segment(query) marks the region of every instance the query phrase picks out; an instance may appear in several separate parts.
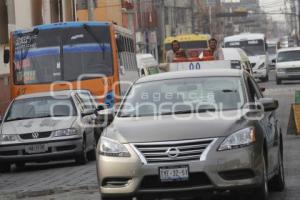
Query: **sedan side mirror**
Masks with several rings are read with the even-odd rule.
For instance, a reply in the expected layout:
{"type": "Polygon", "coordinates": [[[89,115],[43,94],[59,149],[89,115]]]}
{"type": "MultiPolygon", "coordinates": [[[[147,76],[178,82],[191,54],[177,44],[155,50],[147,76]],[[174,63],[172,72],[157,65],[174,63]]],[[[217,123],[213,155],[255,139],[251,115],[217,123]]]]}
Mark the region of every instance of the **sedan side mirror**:
{"type": "Polygon", "coordinates": [[[91,109],[87,109],[89,110],[84,110],[81,114],[82,118],[83,117],[95,114],[95,110],[91,109]]]}
{"type": "Polygon", "coordinates": [[[263,92],[267,91],[266,90],[266,88],[262,87],[260,87],[260,91],[263,92]]]}
{"type": "Polygon", "coordinates": [[[106,127],[110,125],[112,122],[116,114],[116,112],[114,108],[109,108],[111,109],[101,110],[99,113],[100,123],[101,121],[102,126],[106,127]]]}
{"type": "Polygon", "coordinates": [[[262,98],[258,100],[258,103],[262,105],[265,112],[268,112],[276,110],[279,106],[279,105],[278,101],[271,98],[262,98]]]}
{"type": "Polygon", "coordinates": [[[7,64],[9,63],[10,53],[8,49],[5,49],[3,55],[3,61],[6,65],[7,64]]]}
{"type": "Polygon", "coordinates": [[[101,104],[97,106],[96,111],[101,111],[105,110],[108,106],[106,106],[102,104],[101,104]]]}

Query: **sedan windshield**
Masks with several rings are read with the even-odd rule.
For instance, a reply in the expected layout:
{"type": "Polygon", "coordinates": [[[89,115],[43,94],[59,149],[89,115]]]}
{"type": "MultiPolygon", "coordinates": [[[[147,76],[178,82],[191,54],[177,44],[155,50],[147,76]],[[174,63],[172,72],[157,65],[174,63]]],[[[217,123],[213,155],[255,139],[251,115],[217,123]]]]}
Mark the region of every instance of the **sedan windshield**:
{"type": "Polygon", "coordinates": [[[119,117],[153,116],[162,115],[183,114],[227,110],[233,110],[240,109],[244,103],[244,95],[240,78],[234,77],[210,77],[208,78],[189,78],[166,80],[142,83],[134,85],[130,91],[122,105],[119,113],[119,117]]]}
{"type": "Polygon", "coordinates": [[[12,121],[28,119],[38,118],[59,117],[74,116],[76,115],[76,111],[73,103],[72,103],[71,99],[63,99],[51,97],[39,97],[37,98],[30,98],[18,100],[15,100],[10,107],[6,117],[5,121],[12,121]]]}
{"type": "Polygon", "coordinates": [[[294,51],[280,52],[278,55],[277,61],[278,63],[281,62],[287,62],[296,61],[300,61],[300,50],[296,51],[294,51]]]}

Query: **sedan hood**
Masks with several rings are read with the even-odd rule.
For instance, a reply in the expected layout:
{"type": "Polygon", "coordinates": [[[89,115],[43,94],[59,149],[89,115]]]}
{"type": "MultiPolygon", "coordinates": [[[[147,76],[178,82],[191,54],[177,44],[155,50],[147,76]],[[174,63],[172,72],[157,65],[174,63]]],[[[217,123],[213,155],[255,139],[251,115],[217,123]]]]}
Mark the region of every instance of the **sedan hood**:
{"type": "Polygon", "coordinates": [[[4,122],[2,126],[2,134],[20,134],[36,132],[45,132],[63,129],[71,128],[73,123],[76,119],[76,117],[70,117],[66,118],[43,118],[31,119],[14,121],[8,122],[4,122]]]}
{"type": "Polygon", "coordinates": [[[266,56],[262,55],[258,56],[250,56],[249,59],[250,63],[255,64],[255,66],[253,66],[254,69],[257,68],[266,61],[265,58],[266,60],[266,56]]]}
{"type": "Polygon", "coordinates": [[[238,130],[239,130],[246,126],[246,120],[242,116],[241,111],[227,111],[222,113],[228,118],[226,120],[223,116],[218,116],[213,119],[207,119],[210,115],[207,113],[188,115],[181,115],[176,118],[172,116],[163,116],[158,120],[152,117],[134,118],[116,118],[112,124],[105,130],[103,136],[105,136],[123,143],[133,143],[154,142],[165,141],[186,140],[206,138],[226,137],[238,130]]]}

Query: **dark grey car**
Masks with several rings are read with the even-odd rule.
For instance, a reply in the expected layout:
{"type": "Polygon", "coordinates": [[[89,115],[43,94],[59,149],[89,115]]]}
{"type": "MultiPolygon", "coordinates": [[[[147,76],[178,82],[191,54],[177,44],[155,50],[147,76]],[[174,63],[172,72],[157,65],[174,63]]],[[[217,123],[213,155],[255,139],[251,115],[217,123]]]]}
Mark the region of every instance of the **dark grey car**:
{"type": "Polygon", "coordinates": [[[97,168],[100,192],[103,200],[112,199],[119,200],[135,198],[140,199],[148,198],[152,199],[167,196],[175,197],[179,195],[188,196],[200,196],[227,191],[237,192],[246,191],[253,191],[254,198],[258,200],[264,200],[268,198],[269,188],[280,191],[284,189],[285,183],[284,178],[282,136],[280,125],[275,115],[278,104],[276,100],[264,98],[254,79],[246,72],[238,70],[200,70],[198,71],[180,72],[160,74],[142,78],[135,82],[126,96],[113,122],[104,131],[97,148],[97,168]]]}

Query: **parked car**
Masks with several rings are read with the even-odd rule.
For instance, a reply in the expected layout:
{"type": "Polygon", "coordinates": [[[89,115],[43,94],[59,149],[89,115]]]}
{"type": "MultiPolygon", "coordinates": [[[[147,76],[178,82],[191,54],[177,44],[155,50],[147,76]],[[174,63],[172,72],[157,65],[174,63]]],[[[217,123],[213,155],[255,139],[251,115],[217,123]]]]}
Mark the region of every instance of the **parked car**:
{"type": "Polygon", "coordinates": [[[139,71],[139,75],[140,77],[145,76],[151,75],[155,74],[160,73],[159,64],[157,60],[156,60],[152,54],[138,54],[136,55],[137,59],[137,63],[139,71]]]}
{"type": "Polygon", "coordinates": [[[253,74],[253,73],[250,61],[247,55],[243,49],[239,48],[222,48],[222,58],[225,60],[230,60],[232,64],[232,65],[238,69],[242,69],[247,71],[251,74],[253,74]]]}
{"type": "Polygon", "coordinates": [[[165,73],[141,78],[135,82],[130,89],[113,121],[103,132],[97,147],[97,169],[100,192],[103,200],[128,200],[135,196],[137,199],[182,196],[202,196],[207,192],[216,193],[229,190],[235,192],[250,191],[258,200],[266,200],[269,192],[269,187],[276,190],[283,190],[285,184],[284,179],[282,134],[279,123],[275,115],[278,104],[276,100],[264,97],[252,76],[244,70],[224,69],[216,70],[196,70],[165,73]]]}
{"type": "Polygon", "coordinates": [[[276,82],[277,84],[281,84],[283,80],[300,80],[300,47],[295,47],[297,48],[289,48],[279,49],[277,54],[276,65],[276,82]]]}
{"type": "Polygon", "coordinates": [[[44,162],[63,159],[75,159],[78,164],[83,164],[87,163],[88,159],[93,159],[95,156],[95,140],[94,136],[95,104],[89,91],[81,90],[74,91],[66,91],[39,93],[25,95],[17,97],[9,106],[2,121],[0,129],[0,171],[9,171],[11,164],[15,163],[19,167],[24,167],[26,162],[44,162]]]}

